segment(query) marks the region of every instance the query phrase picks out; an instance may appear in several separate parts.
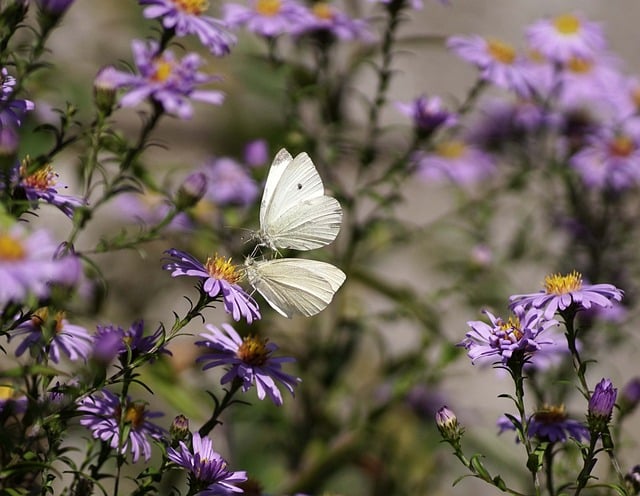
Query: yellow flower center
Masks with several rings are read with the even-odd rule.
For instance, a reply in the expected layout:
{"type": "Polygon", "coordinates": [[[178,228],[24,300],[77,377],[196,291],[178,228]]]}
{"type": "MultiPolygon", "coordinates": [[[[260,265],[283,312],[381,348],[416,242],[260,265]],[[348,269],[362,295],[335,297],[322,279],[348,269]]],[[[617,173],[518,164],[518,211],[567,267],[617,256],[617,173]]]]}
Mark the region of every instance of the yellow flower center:
{"type": "Polygon", "coordinates": [[[256,4],[255,9],[260,15],[267,16],[273,16],[279,13],[281,8],[281,0],[257,0],[256,4]]]}
{"type": "Polygon", "coordinates": [[[125,410],[124,421],[132,424],[135,429],[139,428],[142,424],[144,420],[145,409],[145,405],[142,403],[131,403],[127,405],[125,410]]]}
{"type": "Polygon", "coordinates": [[[200,15],[207,10],[209,6],[209,2],[206,0],[173,0],[173,2],[177,8],[185,13],[193,15],[200,15]]]}
{"type": "Polygon", "coordinates": [[[242,344],[240,345],[236,354],[239,359],[246,363],[257,366],[263,365],[268,360],[269,352],[266,346],[269,339],[261,339],[255,336],[249,336],[244,338],[242,344]]]}
{"type": "Polygon", "coordinates": [[[490,54],[493,58],[499,62],[506,64],[512,64],[516,57],[516,52],[514,47],[509,44],[496,39],[487,39],[488,46],[488,50],[490,54]]]}
{"type": "Polygon", "coordinates": [[[31,175],[27,175],[27,168],[25,163],[23,161],[19,171],[20,175],[23,179],[22,181],[25,186],[41,190],[45,190],[54,186],[55,186],[57,174],[53,171],[52,167],[48,165],[38,170],[31,175]]]}
{"type": "Polygon", "coordinates": [[[537,421],[546,424],[550,424],[559,423],[567,419],[567,415],[566,410],[564,405],[554,406],[548,405],[544,405],[539,411],[535,412],[534,416],[537,421]]]}
{"type": "Polygon", "coordinates": [[[450,141],[445,141],[438,144],[435,149],[435,153],[445,158],[452,159],[458,158],[464,154],[466,148],[465,144],[461,141],[457,140],[448,140],[450,141]]]}
{"type": "Polygon", "coordinates": [[[318,2],[313,5],[312,10],[313,14],[318,18],[322,20],[332,20],[334,16],[334,11],[330,4],[325,2],[318,2]]]}
{"type": "Polygon", "coordinates": [[[15,389],[11,386],[4,385],[0,385],[0,400],[7,400],[13,398],[15,391],[15,389]]]}
{"type": "Polygon", "coordinates": [[[627,157],[631,155],[635,148],[634,142],[630,137],[623,135],[619,135],[614,138],[609,144],[609,150],[612,155],[620,157],[627,157]]]}
{"type": "Polygon", "coordinates": [[[163,82],[167,80],[171,76],[173,69],[173,64],[169,61],[162,57],[157,57],[154,62],[155,72],[152,77],[153,80],[159,82],[163,82]]]}
{"type": "Polygon", "coordinates": [[[523,335],[521,328],[521,324],[519,318],[515,316],[511,316],[506,322],[500,319],[498,323],[501,330],[507,333],[512,334],[516,341],[521,339],[523,335]]]}
{"type": "Polygon", "coordinates": [[[579,31],[581,27],[580,20],[575,16],[571,14],[567,14],[556,17],[553,21],[553,24],[558,33],[562,34],[567,36],[574,35],[579,31]]]}
{"type": "Polygon", "coordinates": [[[222,279],[232,284],[238,283],[242,276],[236,265],[231,263],[231,258],[226,259],[217,255],[212,258],[208,258],[205,266],[210,276],[217,279],[222,279]]]}
{"type": "Polygon", "coordinates": [[[589,60],[581,58],[576,57],[572,57],[567,63],[567,67],[571,72],[579,74],[588,74],[593,68],[593,62],[589,60]]]}
{"type": "Polygon", "coordinates": [[[22,244],[17,240],[8,234],[0,234],[0,261],[16,261],[24,259],[26,255],[26,252],[22,244]]]}
{"type": "Polygon", "coordinates": [[[558,274],[548,275],[545,279],[544,284],[546,293],[558,295],[566,294],[581,289],[582,285],[582,275],[578,272],[574,270],[570,274],[564,275],[558,274]]]}

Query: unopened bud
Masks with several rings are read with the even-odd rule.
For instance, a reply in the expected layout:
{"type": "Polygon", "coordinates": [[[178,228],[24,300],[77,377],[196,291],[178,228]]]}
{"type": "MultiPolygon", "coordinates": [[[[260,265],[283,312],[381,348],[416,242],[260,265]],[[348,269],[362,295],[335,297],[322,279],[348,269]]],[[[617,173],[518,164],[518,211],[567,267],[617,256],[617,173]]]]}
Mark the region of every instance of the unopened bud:
{"type": "Polygon", "coordinates": [[[189,175],[184,181],[177,192],[175,201],[176,207],[180,210],[184,210],[197,204],[202,198],[206,192],[207,188],[207,179],[204,173],[200,172],[196,172],[189,175]]]}
{"type": "Polygon", "coordinates": [[[106,115],[110,115],[111,112],[115,103],[116,93],[118,86],[118,71],[112,66],[105,66],[98,72],[94,80],[93,88],[94,92],[94,100],[98,109],[106,115]]]}
{"type": "Polygon", "coordinates": [[[617,389],[613,385],[609,379],[603,378],[596,386],[592,395],[589,400],[588,409],[588,424],[591,431],[600,433],[606,431],[606,427],[610,420],[617,396],[617,389]]]}
{"type": "Polygon", "coordinates": [[[189,422],[188,418],[183,415],[177,415],[174,419],[170,427],[170,433],[172,444],[176,444],[180,441],[187,441],[190,433],[189,428],[189,422]]]}
{"type": "Polygon", "coordinates": [[[436,424],[442,436],[445,440],[455,442],[459,441],[462,436],[464,429],[459,423],[455,413],[446,406],[442,406],[435,415],[436,424]]]}

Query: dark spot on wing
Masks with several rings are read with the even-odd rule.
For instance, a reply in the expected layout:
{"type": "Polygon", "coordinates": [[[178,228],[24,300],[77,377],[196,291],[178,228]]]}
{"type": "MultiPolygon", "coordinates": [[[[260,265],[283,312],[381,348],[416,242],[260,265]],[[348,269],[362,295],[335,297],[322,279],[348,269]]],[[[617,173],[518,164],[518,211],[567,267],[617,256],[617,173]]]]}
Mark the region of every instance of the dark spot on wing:
{"type": "Polygon", "coordinates": [[[297,185],[297,189],[300,190],[301,190],[303,186],[301,185],[303,184],[299,183],[297,185]]]}

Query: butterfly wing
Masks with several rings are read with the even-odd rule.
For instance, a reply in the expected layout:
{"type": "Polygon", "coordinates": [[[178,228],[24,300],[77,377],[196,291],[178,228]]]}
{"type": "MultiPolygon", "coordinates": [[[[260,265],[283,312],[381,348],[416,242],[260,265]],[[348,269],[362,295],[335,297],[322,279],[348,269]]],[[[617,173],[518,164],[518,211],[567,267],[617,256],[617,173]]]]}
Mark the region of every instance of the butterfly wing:
{"type": "Polygon", "coordinates": [[[342,218],[342,210],[337,200],[325,195],[322,181],[312,161],[306,153],[299,154],[289,162],[285,158],[291,156],[283,149],[276,155],[265,186],[260,215],[260,230],[257,236],[271,248],[291,248],[301,250],[307,250],[323,246],[334,240],[339,231],[342,218]]]}
{"type": "Polygon", "coordinates": [[[294,314],[301,314],[308,317],[315,315],[324,309],[332,300],[335,293],[343,283],[346,277],[342,271],[333,265],[324,262],[301,259],[286,258],[261,261],[250,259],[245,263],[248,278],[250,283],[278,313],[290,319],[294,314]]]}

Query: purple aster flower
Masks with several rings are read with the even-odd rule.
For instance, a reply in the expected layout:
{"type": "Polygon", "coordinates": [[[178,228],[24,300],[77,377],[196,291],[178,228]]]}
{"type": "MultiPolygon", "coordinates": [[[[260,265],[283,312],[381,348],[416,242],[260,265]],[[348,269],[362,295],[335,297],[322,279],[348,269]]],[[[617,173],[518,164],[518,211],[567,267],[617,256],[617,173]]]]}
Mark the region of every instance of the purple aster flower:
{"type": "Polygon", "coordinates": [[[552,442],[565,442],[570,437],[580,442],[589,439],[589,430],[584,424],[576,420],[569,419],[564,406],[551,406],[545,405],[543,408],[535,412],[530,419],[527,433],[530,438],[536,437],[541,440],[552,442]]]}
{"type": "Polygon", "coordinates": [[[192,435],[191,449],[181,440],[178,449],[170,448],[166,452],[168,459],[191,472],[203,490],[196,494],[203,496],[223,496],[235,492],[243,492],[236,484],[247,480],[246,471],[233,472],[227,469],[227,463],[222,456],[213,449],[213,444],[210,438],[201,436],[197,432],[192,435]]]}
{"type": "Polygon", "coordinates": [[[517,54],[515,48],[501,40],[484,38],[476,35],[468,37],[458,36],[451,37],[447,41],[447,47],[452,50],[460,57],[476,66],[480,71],[482,79],[506,90],[513,91],[521,97],[530,97],[531,91],[527,76],[526,60],[517,54]]]}
{"type": "Polygon", "coordinates": [[[413,120],[414,127],[422,134],[428,135],[440,127],[446,128],[455,125],[458,119],[456,115],[444,109],[440,98],[436,96],[431,98],[424,95],[418,97],[409,103],[396,102],[396,108],[402,113],[413,120]]]}
{"type": "Polygon", "coordinates": [[[164,252],[169,255],[169,262],[164,265],[163,269],[171,271],[172,277],[185,276],[198,277],[203,281],[202,286],[203,291],[213,298],[221,297],[224,304],[225,311],[231,315],[236,322],[243,317],[250,324],[255,320],[260,319],[261,315],[256,301],[237,284],[242,276],[237,267],[231,263],[231,259],[226,259],[217,255],[207,260],[206,265],[200,262],[188,253],[174,249],[164,252]]]}
{"type": "Polygon", "coordinates": [[[93,358],[104,364],[108,364],[119,355],[126,352],[127,348],[124,341],[125,336],[125,332],[121,327],[112,325],[102,326],[104,325],[97,325],[96,332],[93,337],[93,358]]]}
{"type": "Polygon", "coordinates": [[[123,341],[127,349],[132,355],[133,358],[142,355],[153,353],[172,354],[164,345],[159,343],[164,341],[164,330],[161,325],[153,334],[145,335],[144,330],[144,321],[140,319],[131,324],[128,330],[123,333],[123,341]]]}
{"type": "Polygon", "coordinates": [[[214,203],[219,206],[235,205],[240,206],[247,206],[252,204],[258,196],[258,187],[255,181],[249,174],[246,168],[231,158],[222,157],[207,162],[202,169],[208,180],[208,187],[205,197],[214,203]]]}
{"type": "Polygon", "coordinates": [[[136,65],[140,74],[136,75],[123,72],[118,73],[117,84],[118,88],[130,88],[120,100],[121,105],[127,107],[135,106],[144,100],[148,98],[160,104],[166,112],[184,119],[190,119],[193,112],[190,99],[220,106],[224,99],[223,92],[211,90],[196,90],[197,86],[217,80],[216,76],[209,76],[197,70],[202,64],[202,58],[197,53],[189,53],[179,61],[169,49],[159,54],[159,45],[153,41],[146,43],[136,39],[132,43],[132,48],[136,65]]]}
{"type": "Polygon", "coordinates": [[[632,404],[637,405],[640,401],[640,377],[633,377],[630,381],[626,383],[622,390],[621,395],[621,399],[626,402],[632,404]]]}
{"type": "Polygon", "coordinates": [[[174,29],[177,36],[181,37],[191,34],[197,35],[201,43],[209,49],[213,55],[220,56],[228,54],[231,48],[236,42],[236,38],[225,30],[226,24],[220,20],[204,14],[208,7],[208,0],[139,0],[139,4],[149,6],[144,9],[144,17],[149,18],[162,18],[162,24],[167,29],[174,29]]]}
{"type": "Polygon", "coordinates": [[[248,142],[244,149],[244,162],[250,167],[260,167],[264,165],[268,162],[270,156],[268,144],[265,139],[259,139],[248,142]]]}
{"type": "Polygon", "coordinates": [[[224,4],[224,21],[233,28],[243,27],[256,34],[266,37],[272,37],[293,32],[295,28],[308,22],[311,15],[307,9],[295,0],[249,0],[249,6],[232,3],[224,4]]]}
{"type": "Polygon", "coordinates": [[[50,318],[48,308],[44,307],[36,311],[29,320],[21,324],[16,328],[16,332],[12,337],[24,336],[23,340],[16,350],[16,356],[20,356],[28,349],[32,349],[37,353],[47,353],[51,361],[59,363],[61,352],[73,361],[80,359],[86,361],[92,350],[92,339],[85,328],[71,324],[66,320],[64,312],[58,312],[50,318]]]}
{"type": "Polygon", "coordinates": [[[602,432],[603,428],[610,422],[617,395],[617,389],[613,385],[610,379],[603,378],[596,386],[589,400],[588,407],[588,422],[592,430],[602,432]]]}
{"type": "Polygon", "coordinates": [[[58,174],[54,172],[52,167],[48,165],[32,173],[27,173],[28,165],[28,161],[23,161],[19,168],[16,190],[22,193],[32,204],[32,208],[37,208],[37,201],[40,200],[53,205],[60,209],[68,217],[72,218],[76,208],[86,204],[82,199],[72,196],[59,194],[56,187],[58,174]]]}
{"type": "Polygon", "coordinates": [[[414,157],[417,167],[417,174],[422,178],[428,181],[434,180],[439,181],[448,180],[459,186],[467,186],[481,181],[493,175],[496,169],[493,158],[473,145],[468,145],[461,141],[456,139],[440,142],[432,153],[419,153],[414,157]]]}
{"type": "MultiPolygon", "coordinates": [[[[564,407],[565,406],[545,406],[533,414],[529,419],[527,435],[530,439],[536,437],[542,441],[547,441],[552,443],[559,442],[566,442],[570,437],[580,442],[584,439],[588,440],[590,436],[588,428],[580,422],[569,418],[564,407]]],[[[497,422],[500,434],[506,431],[515,431],[516,429],[511,419],[505,415],[500,417],[497,422]]]]}
{"type": "Polygon", "coordinates": [[[342,12],[334,5],[327,2],[319,1],[313,4],[310,8],[310,14],[305,22],[293,27],[292,33],[297,36],[309,33],[328,33],[343,41],[358,40],[365,42],[369,42],[373,41],[373,36],[366,21],[359,19],[353,19],[342,12]]]}
{"type": "Polygon", "coordinates": [[[93,437],[109,444],[112,449],[121,448],[120,454],[125,454],[130,446],[133,461],[136,462],[141,453],[148,462],[151,456],[151,449],[149,438],[156,440],[162,439],[165,431],[148,420],[162,416],[162,412],[151,412],[147,410],[147,405],[142,402],[131,402],[129,398],[122,404],[119,397],[104,388],[100,393],[89,396],[80,401],[78,411],[84,414],[80,419],[80,424],[88,428],[92,433],[93,437]],[[120,440],[121,432],[127,433],[126,439],[120,440]],[[121,427],[121,422],[127,425],[121,427]]]}
{"type": "Polygon", "coordinates": [[[559,324],[556,320],[543,318],[540,311],[531,308],[527,313],[523,307],[517,307],[513,309],[513,314],[507,321],[495,316],[487,310],[483,312],[489,317],[490,325],[481,321],[470,321],[466,323],[471,329],[459,345],[468,350],[468,355],[474,364],[479,359],[493,358],[495,362],[500,361],[506,366],[514,354],[527,359],[545,345],[554,343],[541,334],[550,327],[559,324]]]}
{"type": "Polygon", "coordinates": [[[5,384],[0,384],[0,413],[5,418],[9,415],[14,415],[23,413],[26,411],[28,404],[28,398],[12,386],[5,384]]]}
{"type": "Polygon", "coordinates": [[[22,123],[22,119],[27,112],[34,109],[33,101],[13,98],[13,94],[16,81],[14,77],[9,74],[6,68],[0,69],[0,127],[20,127],[22,123]]]}
{"type": "Polygon", "coordinates": [[[551,19],[540,19],[526,29],[526,37],[531,48],[550,60],[562,63],[568,61],[571,57],[589,58],[603,50],[606,46],[606,41],[600,24],[589,21],[583,16],[577,13],[559,15],[551,19]]]}
{"type": "Polygon", "coordinates": [[[198,358],[198,362],[203,361],[207,362],[203,368],[205,370],[218,366],[228,366],[227,371],[221,379],[221,383],[225,384],[237,378],[242,381],[242,388],[245,393],[254,383],[260,400],[267,396],[279,407],[283,402],[277,383],[285,387],[293,396],[293,388],[301,380],[285,373],[280,369],[283,363],[295,361],[292,357],[275,357],[271,355],[279,348],[274,344],[254,336],[250,336],[243,338],[228,324],[222,324],[222,330],[212,325],[205,325],[209,332],[199,334],[205,340],[196,342],[196,345],[205,347],[213,352],[198,358]]]}
{"type": "Polygon", "coordinates": [[[20,223],[6,229],[0,228],[0,289],[0,307],[9,302],[19,302],[23,300],[29,295],[34,295],[39,298],[46,298],[50,291],[50,284],[61,284],[70,286],[76,283],[80,277],[81,267],[79,260],[73,255],[59,255],[59,246],[45,229],[40,229],[29,233],[20,223]]]}
{"type": "Polygon", "coordinates": [[[631,134],[620,131],[604,131],[591,138],[586,146],[570,158],[569,164],[579,173],[582,180],[587,187],[595,189],[621,191],[637,186],[640,181],[640,140],[631,134]]]}
{"type": "Polygon", "coordinates": [[[531,307],[544,310],[545,319],[551,319],[557,311],[563,311],[569,308],[574,310],[589,309],[594,305],[601,307],[611,307],[614,301],[621,301],[624,292],[610,284],[598,284],[594,285],[584,284],[580,273],[574,271],[566,275],[557,274],[549,275],[545,278],[545,289],[537,293],[514,295],[510,297],[510,307],[514,308],[518,306],[531,307]]]}

